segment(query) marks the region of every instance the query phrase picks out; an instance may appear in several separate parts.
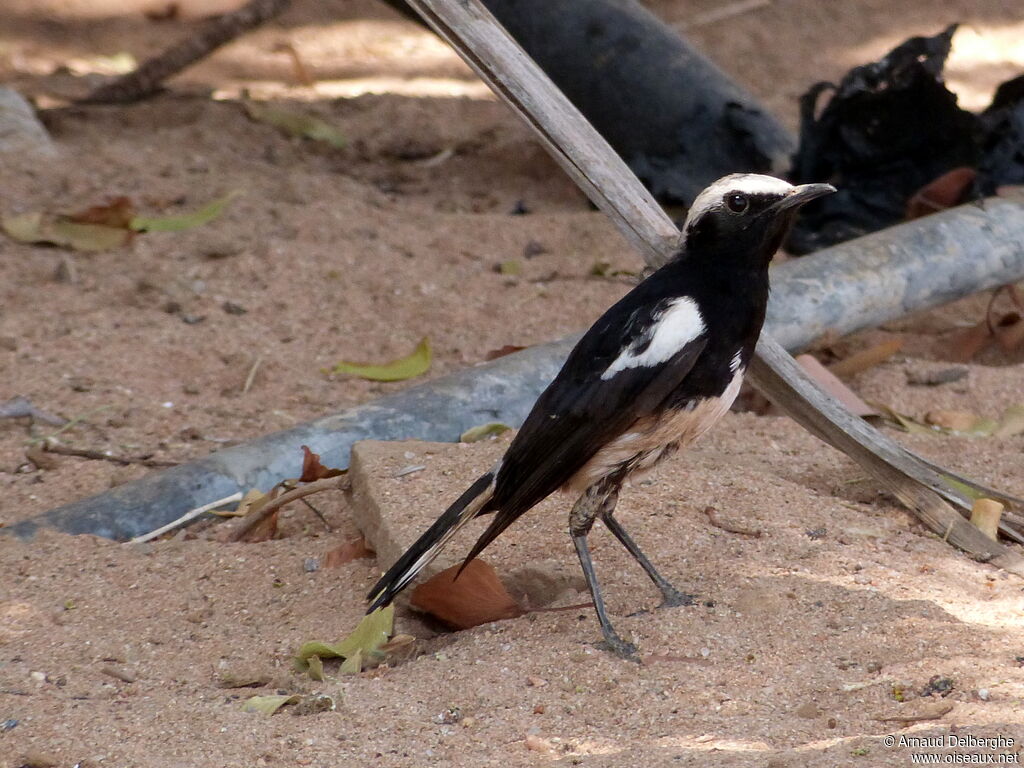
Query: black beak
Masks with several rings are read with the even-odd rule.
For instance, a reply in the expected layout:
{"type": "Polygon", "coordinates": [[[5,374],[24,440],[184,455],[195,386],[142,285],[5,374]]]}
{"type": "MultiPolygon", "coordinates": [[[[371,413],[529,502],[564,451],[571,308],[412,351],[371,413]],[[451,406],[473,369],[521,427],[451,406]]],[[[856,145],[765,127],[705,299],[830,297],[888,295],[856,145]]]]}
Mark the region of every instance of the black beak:
{"type": "Polygon", "coordinates": [[[837,192],[836,188],[830,184],[824,183],[797,185],[784,197],[771,207],[778,212],[794,209],[820,197],[837,192]]]}

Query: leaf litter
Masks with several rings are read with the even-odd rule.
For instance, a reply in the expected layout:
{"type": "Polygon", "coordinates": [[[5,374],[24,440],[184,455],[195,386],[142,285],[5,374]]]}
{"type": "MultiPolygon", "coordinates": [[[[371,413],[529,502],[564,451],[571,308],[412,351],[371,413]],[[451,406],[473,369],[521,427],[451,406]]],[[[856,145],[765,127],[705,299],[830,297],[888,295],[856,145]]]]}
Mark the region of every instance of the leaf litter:
{"type": "Polygon", "coordinates": [[[417,377],[429,371],[432,361],[432,354],[428,338],[424,337],[410,355],[384,364],[369,364],[346,361],[340,361],[326,372],[334,374],[346,374],[373,381],[386,382],[402,381],[417,377]]]}
{"type": "Polygon", "coordinates": [[[314,641],[304,643],[297,652],[293,664],[296,671],[306,673],[316,680],[324,680],[326,676],[323,665],[323,659],[344,659],[338,671],[344,675],[357,674],[365,669],[376,666],[397,657],[403,657],[412,652],[415,640],[412,636],[400,634],[392,637],[394,620],[394,605],[378,609],[364,616],[353,632],[337,643],[314,641]]]}
{"type": "Polygon", "coordinates": [[[128,244],[136,234],[148,232],[177,232],[202,226],[219,217],[237,193],[231,193],[215,200],[195,211],[179,215],[159,217],[138,216],[134,204],[128,197],[115,197],[105,204],[95,205],[73,214],[58,214],[37,211],[0,217],[0,226],[11,239],[24,243],[45,244],[85,252],[97,252],[117,249],[128,244]]]}

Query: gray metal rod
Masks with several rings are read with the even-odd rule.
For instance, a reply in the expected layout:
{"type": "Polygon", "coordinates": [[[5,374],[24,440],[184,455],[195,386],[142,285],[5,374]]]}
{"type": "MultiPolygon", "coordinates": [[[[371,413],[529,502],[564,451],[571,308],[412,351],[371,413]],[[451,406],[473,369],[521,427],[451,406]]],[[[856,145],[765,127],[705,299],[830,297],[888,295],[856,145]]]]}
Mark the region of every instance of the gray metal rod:
{"type": "MultiPolygon", "coordinates": [[[[287,430],[277,432],[171,469],[154,472],[129,484],[51,510],[0,531],[30,538],[41,526],[123,540],[146,533],[210,501],[253,488],[266,490],[283,478],[299,476],[302,444],[321,454],[326,466],[347,467],[351,446],[360,439],[456,441],[465,429],[496,420],[516,427],[522,422],[537,396],[556,373],[576,337],[528,349],[287,430]]],[[[869,235],[774,268],[767,328],[789,351],[797,351],[827,331],[843,334],[882,323],[968,294],[1024,279],[1024,203],[1011,199],[990,199],[982,205],[965,206],[869,235]]]]}

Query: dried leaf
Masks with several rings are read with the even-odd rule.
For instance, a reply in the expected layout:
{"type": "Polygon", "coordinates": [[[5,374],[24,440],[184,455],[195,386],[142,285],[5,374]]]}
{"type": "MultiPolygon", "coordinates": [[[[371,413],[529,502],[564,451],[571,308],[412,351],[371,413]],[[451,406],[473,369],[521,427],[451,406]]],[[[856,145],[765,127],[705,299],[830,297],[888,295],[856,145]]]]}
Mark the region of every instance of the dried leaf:
{"type": "Polygon", "coordinates": [[[867,404],[832,372],[827,369],[812,355],[804,354],[796,356],[796,360],[811,378],[815,380],[819,386],[842,403],[848,410],[860,417],[875,416],[879,415],[878,411],[867,404]]]}
{"type": "Polygon", "coordinates": [[[340,361],[329,371],[336,374],[347,374],[374,381],[386,382],[407,380],[422,375],[429,370],[432,358],[428,339],[425,336],[411,355],[388,363],[379,365],[354,363],[346,361],[340,361]]]}
{"type": "Polygon", "coordinates": [[[508,276],[517,276],[521,274],[522,270],[521,264],[517,260],[513,259],[499,263],[498,270],[500,274],[508,276]]]}
{"type": "Polygon", "coordinates": [[[935,435],[938,430],[928,426],[906,415],[900,413],[885,404],[878,403],[873,401],[871,405],[878,410],[881,415],[891,424],[902,428],[909,433],[935,435]]]}
{"type": "Polygon", "coordinates": [[[1020,404],[1009,407],[1004,413],[997,428],[993,431],[993,436],[1001,438],[1005,438],[1015,436],[1024,432],[1024,404],[1020,404]]]}
{"type": "Polygon", "coordinates": [[[320,657],[315,655],[309,657],[306,661],[308,667],[307,671],[312,680],[323,682],[325,679],[325,675],[322,661],[320,657]]]}
{"type": "Polygon", "coordinates": [[[244,542],[257,543],[271,540],[277,537],[278,529],[278,518],[280,510],[275,510],[274,512],[263,519],[252,528],[245,533],[239,540],[244,542]]]}
{"type": "Polygon", "coordinates": [[[204,225],[217,218],[221,215],[227,206],[239,193],[232,192],[209,203],[205,206],[193,212],[174,216],[160,217],[153,217],[135,216],[130,223],[131,229],[140,232],[175,232],[190,229],[204,225]]]}
{"type": "Polygon", "coordinates": [[[486,438],[499,435],[512,428],[502,422],[491,422],[471,428],[460,435],[460,442],[467,443],[477,442],[486,438]]]}
{"type": "Polygon", "coordinates": [[[115,249],[123,246],[131,240],[132,233],[128,230],[93,224],[83,224],[39,212],[2,217],[0,224],[8,236],[17,241],[28,243],[44,243],[81,251],[95,252],[115,249]]]}
{"type": "Polygon", "coordinates": [[[908,220],[922,217],[960,204],[977,175],[977,170],[969,167],[959,167],[945,173],[924,186],[913,195],[908,202],[905,215],[908,220]]]}
{"type": "Polygon", "coordinates": [[[410,602],[413,607],[429,614],[458,629],[464,629],[503,619],[515,618],[523,614],[524,610],[510,595],[498,577],[493,567],[478,558],[469,562],[456,580],[455,576],[461,566],[457,565],[444,570],[417,587],[412,594],[410,602]]]}
{"type": "Polygon", "coordinates": [[[869,369],[887,360],[901,350],[903,343],[902,338],[894,338],[867,348],[851,355],[829,366],[828,370],[835,375],[841,377],[848,377],[869,369]]]}
{"type": "Polygon", "coordinates": [[[981,498],[974,501],[969,522],[984,533],[988,538],[994,541],[998,541],[998,534],[1000,518],[1004,509],[1004,505],[996,500],[985,498],[981,498]]]}
{"type": "Polygon", "coordinates": [[[340,666],[339,671],[341,675],[350,675],[357,674],[363,670],[363,652],[361,648],[357,648],[351,655],[346,657],[340,666]]]}
{"type": "Polygon", "coordinates": [[[332,468],[328,468],[322,465],[319,454],[313,453],[308,446],[302,445],[301,447],[304,453],[302,471],[299,481],[307,483],[322,479],[339,476],[345,474],[344,470],[332,468]]]}
{"type": "Polygon", "coordinates": [[[128,197],[121,196],[113,199],[108,203],[104,205],[93,206],[77,213],[69,215],[67,218],[71,221],[83,224],[91,224],[127,230],[136,214],[134,205],[128,197]]]}
{"type": "Polygon", "coordinates": [[[986,319],[974,326],[962,330],[955,333],[950,337],[948,357],[955,362],[969,362],[990,344],[993,339],[993,334],[986,319]]]}
{"type": "Polygon", "coordinates": [[[280,708],[286,705],[299,703],[301,696],[297,694],[290,695],[271,695],[255,696],[250,698],[243,703],[242,708],[244,712],[254,712],[268,715],[272,715],[277,712],[280,708]]]}
{"type": "MultiPolygon", "coordinates": [[[[343,658],[347,661],[358,655],[357,661],[348,662],[348,670],[358,665],[358,672],[369,659],[374,658],[393,631],[394,608],[390,605],[364,616],[357,628],[348,636],[339,642],[332,644],[316,641],[306,643],[301,646],[294,661],[297,670],[307,672],[311,669],[310,659],[315,656],[318,664],[324,658],[343,658]]],[[[322,664],[318,670],[322,676],[322,664]]],[[[347,672],[343,665],[343,674],[347,672]]]]}
{"type": "Polygon", "coordinates": [[[995,326],[995,337],[1003,351],[1007,353],[1013,353],[1024,344],[1024,321],[1018,313],[1012,312],[1006,314],[995,326]]]}
{"type": "Polygon", "coordinates": [[[489,351],[485,356],[485,361],[489,361],[497,359],[521,350],[527,348],[523,346],[511,345],[505,345],[497,349],[489,351]]]}
{"type": "Polygon", "coordinates": [[[369,558],[375,556],[375,551],[367,546],[365,538],[361,536],[356,538],[352,538],[326,553],[323,562],[324,568],[335,568],[357,559],[369,558]]]}
{"type": "Polygon", "coordinates": [[[937,409],[929,412],[925,415],[926,423],[946,429],[961,432],[970,432],[978,421],[978,417],[971,412],[956,410],[937,409]]]}
{"type": "Polygon", "coordinates": [[[248,114],[252,119],[275,127],[292,136],[310,139],[326,143],[336,148],[343,148],[347,142],[346,138],[340,130],[326,121],[307,113],[272,106],[264,102],[246,101],[245,107],[248,114]]]}

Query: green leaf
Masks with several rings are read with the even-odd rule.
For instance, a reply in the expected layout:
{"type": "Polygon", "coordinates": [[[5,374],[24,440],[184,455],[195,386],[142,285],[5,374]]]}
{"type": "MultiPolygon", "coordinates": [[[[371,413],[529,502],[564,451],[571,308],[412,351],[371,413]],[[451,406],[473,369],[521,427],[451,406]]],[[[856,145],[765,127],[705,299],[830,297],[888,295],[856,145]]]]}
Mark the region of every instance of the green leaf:
{"type": "Polygon", "coordinates": [[[429,342],[425,336],[411,355],[385,364],[376,365],[355,363],[346,361],[339,361],[329,372],[337,374],[347,374],[374,381],[386,382],[407,380],[422,375],[429,370],[432,358],[429,342]]]}
{"type": "Polygon", "coordinates": [[[177,232],[201,226],[217,218],[222,214],[226,207],[239,193],[232,192],[209,203],[205,206],[193,212],[174,216],[160,217],[152,217],[136,216],[131,220],[130,227],[133,231],[148,232],[160,231],[165,232],[177,232]]]}
{"type": "Polygon", "coordinates": [[[297,694],[290,695],[272,695],[254,696],[245,701],[242,706],[243,712],[255,712],[268,715],[272,715],[285,705],[298,703],[302,697],[297,694]]]}
{"type": "Polygon", "coordinates": [[[331,124],[310,114],[272,106],[264,102],[246,101],[245,107],[248,114],[252,119],[275,127],[292,136],[306,138],[326,143],[336,148],[343,148],[348,141],[341,131],[331,124]]]}
{"type": "Polygon", "coordinates": [[[460,442],[467,443],[471,443],[479,441],[489,437],[499,435],[512,428],[505,424],[500,422],[492,422],[470,428],[460,435],[460,442]]]}
{"type": "Polygon", "coordinates": [[[521,274],[522,270],[520,263],[517,260],[513,259],[511,260],[504,261],[499,264],[499,273],[503,275],[512,276],[517,276],[521,274]]]}
{"type": "Polygon", "coordinates": [[[78,223],[38,212],[32,212],[23,214],[3,217],[0,223],[7,235],[16,241],[28,243],[45,243],[81,251],[102,251],[116,249],[128,243],[133,234],[128,230],[95,224],[78,223]]]}
{"type": "Polygon", "coordinates": [[[393,630],[394,607],[390,605],[364,616],[360,623],[352,633],[338,643],[332,644],[317,641],[307,642],[301,646],[295,659],[295,669],[314,673],[319,664],[319,674],[323,674],[321,658],[345,658],[341,672],[347,674],[361,671],[364,660],[374,655],[387,640],[393,630]],[[310,661],[316,657],[316,662],[310,661]]]}

